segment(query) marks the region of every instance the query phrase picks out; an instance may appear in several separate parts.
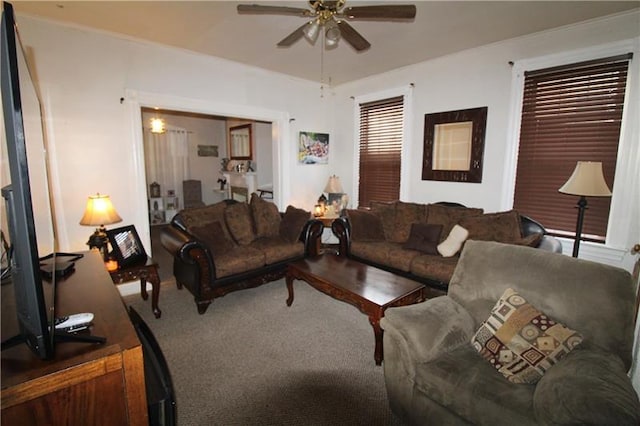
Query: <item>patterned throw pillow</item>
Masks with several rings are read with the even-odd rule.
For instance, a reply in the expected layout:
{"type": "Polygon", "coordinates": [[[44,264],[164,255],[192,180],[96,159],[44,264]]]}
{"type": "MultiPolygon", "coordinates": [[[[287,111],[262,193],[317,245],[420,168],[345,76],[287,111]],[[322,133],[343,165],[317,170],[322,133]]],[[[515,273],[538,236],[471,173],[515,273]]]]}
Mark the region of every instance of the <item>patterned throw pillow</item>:
{"type": "Polygon", "coordinates": [[[480,327],[471,340],[475,349],[511,382],[536,384],[545,372],[565,356],[583,340],[582,335],[553,320],[531,305],[510,287],[505,291],[492,310],[490,316],[480,327]]]}

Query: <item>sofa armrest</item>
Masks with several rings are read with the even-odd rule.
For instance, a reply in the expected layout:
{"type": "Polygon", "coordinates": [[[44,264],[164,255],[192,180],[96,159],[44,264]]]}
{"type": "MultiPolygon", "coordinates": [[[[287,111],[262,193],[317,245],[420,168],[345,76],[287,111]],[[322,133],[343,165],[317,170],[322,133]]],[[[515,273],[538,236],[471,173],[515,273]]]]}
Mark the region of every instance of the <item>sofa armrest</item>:
{"type": "Polygon", "coordinates": [[[419,304],[387,309],[381,321],[381,326],[386,334],[390,334],[405,347],[407,354],[414,363],[425,362],[437,358],[440,354],[448,352],[457,348],[464,344],[470,344],[470,340],[475,332],[475,324],[469,313],[459,304],[448,296],[442,296],[431,299],[419,304]]]}
{"type": "Polygon", "coordinates": [[[319,220],[315,219],[310,219],[305,225],[302,232],[300,236],[300,241],[304,242],[305,250],[305,257],[310,256],[315,256],[319,255],[319,251],[320,243],[324,227],[323,223],[319,220]]]}
{"type": "MultiPolygon", "coordinates": [[[[196,275],[202,283],[207,283],[211,280],[215,280],[215,265],[212,253],[204,244],[187,232],[172,224],[161,231],[160,239],[161,244],[178,262],[174,262],[174,274],[178,280],[184,271],[194,269],[198,271],[196,275]],[[183,267],[179,266],[182,263],[183,267]]],[[[194,274],[193,270],[190,274],[194,274]]]]}
{"type": "Polygon", "coordinates": [[[533,402],[536,418],[541,424],[568,425],[587,424],[636,425],[640,424],[640,401],[625,371],[624,362],[614,354],[595,349],[578,347],[545,373],[536,386],[533,402]]]}
{"type": "Polygon", "coordinates": [[[339,242],[338,247],[338,255],[344,256],[348,256],[350,252],[351,233],[351,229],[349,221],[346,216],[342,216],[337,218],[332,222],[331,229],[334,235],[338,238],[339,242]]]}

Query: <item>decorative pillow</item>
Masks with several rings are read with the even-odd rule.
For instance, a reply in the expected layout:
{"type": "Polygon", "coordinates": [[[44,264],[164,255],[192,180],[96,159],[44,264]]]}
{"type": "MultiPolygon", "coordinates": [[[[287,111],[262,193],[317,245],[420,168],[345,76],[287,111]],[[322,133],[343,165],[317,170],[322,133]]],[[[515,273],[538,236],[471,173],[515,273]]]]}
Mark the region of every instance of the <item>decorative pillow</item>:
{"type": "Polygon", "coordinates": [[[378,241],[385,241],[385,236],[384,231],[380,217],[374,213],[366,210],[347,210],[347,214],[351,227],[351,237],[353,241],[369,242],[378,241]]]}
{"type": "Polygon", "coordinates": [[[545,372],[564,357],[583,340],[582,335],[553,320],[528,303],[525,299],[509,287],[500,298],[492,310],[490,316],[480,327],[472,338],[471,342],[477,351],[511,382],[535,384],[540,380],[545,372]]]}
{"type": "Polygon", "coordinates": [[[226,237],[220,222],[217,221],[203,225],[191,228],[191,233],[204,243],[208,248],[211,253],[215,256],[220,255],[234,248],[234,243],[226,237]]]}
{"type": "Polygon", "coordinates": [[[395,218],[396,202],[390,202],[370,201],[371,211],[379,217],[381,221],[383,228],[385,236],[385,241],[392,241],[394,235],[395,229],[395,218]]]}
{"type": "Polygon", "coordinates": [[[279,227],[279,234],[281,238],[288,242],[293,243],[298,240],[305,225],[311,216],[310,212],[289,205],[286,210],[279,227]]]}
{"type": "Polygon", "coordinates": [[[454,225],[446,239],[441,243],[437,245],[437,252],[444,257],[451,257],[455,255],[461,249],[462,245],[468,236],[468,231],[464,228],[459,225],[454,225]]]}
{"type": "Polygon", "coordinates": [[[415,223],[411,225],[411,229],[408,240],[403,246],[403,248],[416,250],[428,254],[437,255],[438,253],[437,247],[442,231],[443,226],[424,223],[415,223]]]}
{"type": "Polygon", "coordinates": [[[253,230],[253,225],[249,205],[244,202],[239,202],[228,206],[225,210],[224,215],[227,226],[234,240],[241,245],[249,245],[255,238],[255,234],[253,230]]]}
{"type": "Polygon", "coordinates": [[[521,223],[520,216],[516,210],[485,214],[481,215],[464,217],[460,220],[459,224],[469,231],[469,239],[489,241],[495,241],[505,243],[514,243],[518,241],[522,238],[521,223]]]}
{"type": "Polygon", "coordinates": [[[281,220],[281,216],[276,205],[274,203],[264,200],[255,193],[253,193],[249,204],[255,227],[256,237],[273,237],[279,235],[279,228],[281,220]]]}

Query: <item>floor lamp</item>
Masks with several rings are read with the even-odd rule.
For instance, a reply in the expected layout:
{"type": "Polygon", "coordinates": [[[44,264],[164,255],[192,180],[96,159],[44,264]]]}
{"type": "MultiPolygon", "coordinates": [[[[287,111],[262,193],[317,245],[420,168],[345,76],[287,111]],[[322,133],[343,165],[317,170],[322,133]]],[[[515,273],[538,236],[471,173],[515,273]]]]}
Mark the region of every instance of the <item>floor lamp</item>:
{"type": "Polygon", "coordinates": [[[579,248],[581,237],[585,210],[587,209],[587,196],[611,196],[611,192],[604,179],[601,162],[594,162],[578,161],[575,169],[568,180],[558,191],[567,194],[581,196],[577,204],[578,212],[575,237],[573,249],[573,257],[578,257],[579,248]]]}

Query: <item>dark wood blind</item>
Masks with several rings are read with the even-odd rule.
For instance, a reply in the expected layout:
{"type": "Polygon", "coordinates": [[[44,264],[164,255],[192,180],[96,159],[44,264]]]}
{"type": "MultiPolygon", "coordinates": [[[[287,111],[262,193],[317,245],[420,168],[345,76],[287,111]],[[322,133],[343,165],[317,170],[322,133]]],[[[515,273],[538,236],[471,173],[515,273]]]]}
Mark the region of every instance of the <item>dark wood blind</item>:
{"type": "Polygon", "coordinates": [[[370,201],[393,201],[399,199],[400,183],[401,157],[404,117],[403,96],[360,104],[360,130],[359,193],[359,207],[369,207],[370,201]]]}
{"type": "MultiPolygon", "coordinates": [[[[570,177],[578,161],[602,161],[605,179],[609,187],[613,189],[616,162],[627,76],[628,64],[631,54],[564,66],[525,72],[524,94],[514,202],[514,209],[543,223],[550,233],[574,237],[577,217],[576,203],[579,197],[560,193],[557,191],[570,177]]],[[[588,197],[588,209],[585,214],[583,232],[584,238],[598,241],[605,241],[611,197],[588,197]]]]}

